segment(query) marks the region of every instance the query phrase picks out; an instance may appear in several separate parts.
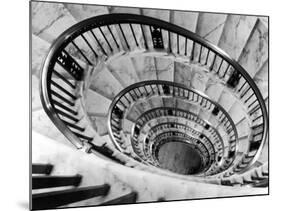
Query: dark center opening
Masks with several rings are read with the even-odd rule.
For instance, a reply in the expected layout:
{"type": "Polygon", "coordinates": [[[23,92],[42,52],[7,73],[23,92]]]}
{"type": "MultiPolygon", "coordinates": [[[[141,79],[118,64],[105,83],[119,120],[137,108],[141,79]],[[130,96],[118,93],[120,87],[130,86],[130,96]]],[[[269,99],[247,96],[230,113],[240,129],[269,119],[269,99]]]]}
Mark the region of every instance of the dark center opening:
{"type": "Polygon", "coordinates": [[[201,159],[198,151],[192,145],[178,141],[173,141],[175,142],[168,142],[160,146],[159,152],[158,155],[158,160],[162,168],[181,174],[193,174],[197,173],[200,168],[201,164],[201,159]]]}

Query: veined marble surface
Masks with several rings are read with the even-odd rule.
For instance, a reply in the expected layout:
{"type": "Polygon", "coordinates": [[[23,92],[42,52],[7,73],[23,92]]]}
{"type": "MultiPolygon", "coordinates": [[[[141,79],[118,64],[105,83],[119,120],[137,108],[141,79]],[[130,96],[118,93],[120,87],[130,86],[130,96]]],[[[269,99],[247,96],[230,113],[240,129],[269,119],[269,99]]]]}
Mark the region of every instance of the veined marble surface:
{"type": "Polygon", "coordinates": [[[76,21],[66,8],[64,6],[62,3],[35,2],[34,2],[31,3],[32,21],[32,31],[34,34],[39,36],[49,42],[51,42],[55,39],[65,30],[76,23],[76,21]]]}
{"type": "Polygon", "coordinates": [[[108,133],[107,124],[107,116],[99,116],[89,115],[89,116],[91,123],[92,126],[95,131],[101,136],[106,135],[108,133]]]}
{"type": "Polygon", "coordinates": [[[255,28],[252,34],[243,50],[241,55],[240,56],[238,61],[244,68],[249,74],[250,76],[254,77],[257,72],[262,66],[268,58],[268,30],[261,21],[258,21],[255,26],[255,28]]]}
{"type": "Polygon", "coordinates": [[[268,66],[269,68],[268,59],[263,65],[261,68],[257,73],[254,78],[254,80],[260,91],[264,99],[266,99],[268,96],[268,92],[269,86],[268,79],[269,71],[268,66]]]}
{"type": "Polygon", "coordinates": [[[89,89],[86,96],[85,100],[86,106],[86,112],[92,115],[106,115],[108,111],[111,101],[107,98],[89,89]]]}
{"type": "Polygon", "coordinates": [[[197,23],[198,15],[200,13],[196,12],[191,12],[185,11],[187,12],[179,11],[171,11],[170,16],[171,22],[176,25],[180,26],[190,31],[195,32],[197,23]]]}
{"type": "Polygon", "coordinates": [[[200,12],[199,15],[197,23],[196,33],[202,37],[208,40],[212,43],[216,45],[218,44],[220,38],[226,19],[227,15],[225,14],[220,14],[208,13],[200,12]]]}
{"type": "Polygon", "coordinates": [[[100,15],[107,14],[108,14],[108,7],[106,6],[93,5],[85,4],[78,4],[64,3],[64,6],[68,9],[71,14],[77,21],[81,21],[88,18],[100,15]]]}
{"type": "Polygon", "coordinates": [[[228,15],[227,19],[226,20],[224,28],[220,39],[218,45],[220,47],[225,51],[233,58],[236,60],[239,56],[249,37],[257,20],[258,19],[254,16],[236,15],[228,15]]]}
{"type": "Polygon", "coordinates": [[[157,80],[174,81],[174,62],[173,58],[167,57],[155,57],[155,64],[156,68],[157,80]]]}
{"type": "Polygon", "coordinates": [[[34,75],[30,76],[32,77],[32,82],[31,80],[32,86],[32,95],[31,93],[32,101],[32,111],[34,111],[42,108],[41,99],[40,101],[39,85],[39,79],[34,75]]]}
{"type": "Polygon", "coordinates": [[[140,56],[136,58],[134,57],[132,57],[132,61],[139,79],[141,80],[139,81],[151,80],[155,80],[157,79],[156,72],[155,62],[153,57],[149,56],[140,56]]]}
{"type": "Polygon", "coordinates": [[[97,69],[97,71],[98,72],[94,73],[91,83],[90,88],[91,89],[108,98],[109,99],[113,99],[123,88],[121,84],[119,82],[110,72],[105,66],[104,64],[101,64],[101,67],[97,69]]]}
{"type": "Polygon", "coordinates": [[[179,62],[175,62],[174,67],[175,65],[174,74],[174,82],[182,84],[188,87],[192,86],[191,85],[192,73],[192,67],[190,65],[179,62]]]}
{"type": "Polygon", "coordinates": [[[128,56],[124,55],[112,60],[106,64],[109,70],[118,80],[122,85],[124,87],[126,87],[132,84],[139,82],[139,79],[134,66],[133,65],[132,61],[130,56],[128,56]]]}
{"type": "Polygon", "coordinates": [[[140,14],[140,10],[141,10],[140,8],[124,7],[114,6],[110,6],[109,9],[110,13],[125,13],[136,14],[140,14]]]}

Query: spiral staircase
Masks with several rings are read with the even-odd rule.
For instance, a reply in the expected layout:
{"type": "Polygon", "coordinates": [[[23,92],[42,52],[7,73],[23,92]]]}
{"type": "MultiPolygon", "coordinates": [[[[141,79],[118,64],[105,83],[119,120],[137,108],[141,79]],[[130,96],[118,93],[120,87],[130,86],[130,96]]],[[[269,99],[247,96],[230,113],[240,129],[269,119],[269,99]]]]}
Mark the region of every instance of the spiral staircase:
{"type": "MultiPolygon", "coordinates": [[[[94,156],[90,158],[116,166],[119,177],[138,178],[138,174],[144,174],[146,184],[152,184],[164,189],[168,187],[167,183],[157,182],[154,176],[173,182],[180,182],[195,191],[194,199],[200,197],[206,186],[211,196],[266,194],[268,185],[268,116],[268,25],[266,17],[145,9],[86,5],[31,2],[32,24],[32,88],[33,129],[67,145],[68,140],[75,148],[94,156]]],[[[164,194],[149,200],[142,199],[142,192],[138,190],[133,179],[124,179],[123,183],[131,187],[129,195],[134,198],[133,202],[173,200],[187,198],[186,194],[171,199],[164,194]]],[[[89,204],[104,204],[102,199],[89,204]]],[[[107,195],[108,190],[102,193],[107,195]]],[[[123,203],[118,200],[114,203],[123,203]]]]}

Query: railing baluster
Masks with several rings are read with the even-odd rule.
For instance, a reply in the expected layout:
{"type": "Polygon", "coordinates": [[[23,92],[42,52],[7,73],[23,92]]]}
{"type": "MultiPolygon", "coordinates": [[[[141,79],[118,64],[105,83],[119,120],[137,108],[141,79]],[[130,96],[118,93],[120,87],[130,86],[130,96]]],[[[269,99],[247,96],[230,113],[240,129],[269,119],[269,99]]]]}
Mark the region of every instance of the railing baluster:
{"type": "Polygon", "coordinates": [[[172,53],[171,40],[170,35],[171,37],[170,32],[169,30],[168,33],[168,46],[170,53],[172,53]]]}
{"type": "Polygon", "coordinates": [[[55,96],[65,102],[71,106],[74,106],[75,105],[74,102],[72,102],[59,94],[53,90],[51,90],[51,94],[55,96]]]}
{"type": "Polygon", "coordinates": [[[129,25],[132,33],[137,47],[139,46],[138,42],[137,41],[136,36],[131,23],[129,25]]]}
{"type": "Polygon", "coordinates": [[[86,43],[89,47],[93,53],[96,58],[99,56],[97,54],[90,44],[83,34],[81,34],[81,36],[86,43]]]}
{"type": "Polygon", "coordinates": [[[101,33],[107,44],[110,49],[111,52],[113,52],[113,49],[109,42],[104,33],[100,27],[98,27],[98,28],[101,33]]]}
{"type": "Polygon", "coordinates": [[[59,102],[53,99],[52,98],[52,103],[57,106],[58,106],[63,109],[69,112],[74,115],[77,115],[78,113],[78,112],[73,110],[59,102]]]}
{"type": "Polygon", "coordinates": [[[121,26],[122,25],[118,23],[118,25],[121,31],[121,33],[123,37],[125,42],[128,49],[130,50],[130,47],[127,40],[123,30],[121,26]]]}
{"type": "Polygon", "coordinates": [[[198,62],[201,63],[201,58],[202,50],[203,46],[201,44],[200,47],[199,53],[198,62]]]}
{"type": "Polygon", "coordinates": [[[72,94],[64,88],[55,82],[56,81],[51,80],[51,84],[52,84],[57,88],[70,97],[74,100],[78,99],[72,94]]]}
{"type": "Polygon", "coordinates": [[[250,98],[254,96],[254,92],[243,102],[247,103],[250,99],[250,98]]]}
{"type": "Polygon", "coordinates": [[[177,34],[177,53],[179,54],[180,53],[179,50],[179,34],[177,34]]]}
{"type": "Polygon", "coordinates": [[[185,37],[185,56],[187,56],[187,37],[185,37]]]}
{"type": "Polygon", "coordinates": [[[78,130],[82,132],[86,131],[85,130],[85,128],[83,128],[72,123],[68,122],[64,120],[62,121],[68,126],[78,130]]]}
{"type": "Polygon", "coordinates": [[[96,41],[98,45],[101,49],[104,55],[108,56],[102,45],[99,41],[98,39],[92,30],[89,30],[92,35],[95,39],[95,41],[96,41]]]}
{"type": "Polygon", "coordinates": [[[120,48],[120,47],[116,39],[111,30],[109,25],[107,25],[107,29],[108,29],[116,45],[119,50],[120,48]]]}
{"type": "Polygon", "coordinates": [[[64,117],[65,117],[75,122],[78,122],[80,120],[68,114],[63,111],[61,111],[61,110],[56,108],[55,110],[58,114],[63,116],[64,117]]]}
{"type": "Polygon", "coordinates": [[[210,51],[210,49],[208,49],[206,58],[205,63],[205,65],[207,65],[210,51]]]}
{"type": "Polygon", "coordinates": [[[217,57],[217,54],[215,54],[212,64],[210,68],[210,71],[212,71],[214,67],[215,62],[217,57]]]}
{"type": "Polygon", "coordinates": [[[248,107],[248,109],[255,103],[259,101],[257,99],[253,101],[248,107]]]}
{"type": "Polygon", "coordinates": [[[225,77],[230,67],[230,66],[229,62],[227,67],[228,68],[226,68],[224,73],[222,77],[223,79],[225,77]]]}
{"type": "Polygon", "coordinates": [[[145,48],[148,49],[148,47],[146,39],[143,28],[143,27],[142,23],[140,26],[142,33],[144,41],[145,48]]]}
{"type": "Polygon", "coordinates": [[[71,131],[79,138],[84,139],[90,141],[94,140],[93,139],[92,137],[89,137],[79,133],[71,131]]]}
{"type": "Polygon", "coordinates": [[[73,89],[74,89],[77,87],[74,85],[70,82],[62,75],[60,73],[53,69],[53,73],[56,75],[67,84],[73,89]]]}
{"type": "Polygon", "coordinates": [[[74,40],[70,42],[74,45],[74,46],[79,52],[82,56],[88,63],[89,65],[93,65],[90,61],[82,51],[76,44],[74,41],[74,40]]]}

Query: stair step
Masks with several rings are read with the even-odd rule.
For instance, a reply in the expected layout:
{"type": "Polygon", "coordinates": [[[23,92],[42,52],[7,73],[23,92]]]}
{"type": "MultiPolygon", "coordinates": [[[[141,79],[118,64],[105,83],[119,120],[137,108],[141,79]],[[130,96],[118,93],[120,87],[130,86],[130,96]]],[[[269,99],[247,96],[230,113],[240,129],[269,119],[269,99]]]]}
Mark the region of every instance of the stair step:
{"type": "Polygon", "coordinates": [[[81,183],[82,177],[81,175],[78,175],[74,176],[32,176],[32,189],[40,189],[57,187],[66,186],[77,186],[81,183]]]}
{"type": "Polygon", "coordinates": [[[32,197],[32,209],[50,209],[69,204],[75,202],[95,197],[100,196],[106,196],[110,188],[110,186],[106,184],[105,185],[95,186],[86,187],[69,189],[70,190],[56,191],[50,192],[37,194],[33,194],[32,197]]]}
{"type": "Polygon", "coordinates": [[[89,115],[97,115],[102,116],[100,115],[106,116],[111,102],[109,99],[98,93],[93,91],[94,90],[89,89],[86,95],[85,101],[86,103],[86,110],[89,115]]]}
{"type": "Polygon", "coordinates": [[[90,121],[91,119],[91,124],[94,130],[101,136],[103,136],[107,134],[108,133],[107,124],[107,116],[99,116],[89,115],[90,121]]]}
{"type": "Polygon", "coordinates": [[[121,84],[119,82],[110,72],[107,67],[103,64],[101,64],[101,68],[100,66],[98,72],[95,73],[91,82],[90,89],[106,97],[110,100],[112,100],[123,88],[121,84]]]}
{"type": "Polygon", "coordinates": [[[157,56],[153,59],[155,59],[155,63],[157,79],[160,80],[170,81],[173,82],[174,80],[174,58],[172,57],[167,57],[169,56],[163,57],[157,57],[157,56]]]}
{"type": "Polygon", "coordinates": [[[189,65],[185,63],[175,61],[174,68],[174,82],[182,84],[188,87],[190,87],[192,78],[192,67],[189,65]]]}
{"type": "Polygon", "coordinates": [[[134,67],[130,56],[124,55],[122,55],[118,57],[113,59],[106,63],[109,70],[112,74],[122,85],[122,86],[126,87],[132,84],[139,82],[139,79],[134,67]]]}
{"type": "Polygon", "coordinates": [[[52,172],[53,168],[53,165],[49,164],[32,164],[32,174],[44,174],[48,175],[52,172]]]}
{"type": "Polygon", "coordinates": [[[129,204],[136,203],[137,197],[138,194],[136,192],[132,192],[130,193],[115,199],[113,199],[109,201],[105,202],[99,205],[114,205],[125,204],[129,204]]]}
{"type": "Polygon", "coordinates": [[[132,61],[137,74],[140,81],[149,80],[155,80],[157,79],[156,72],[156,68],[154,58],[150,56],[145,56],[141,55],[137,57],[138,58],[132,57],[132,61]]]}

